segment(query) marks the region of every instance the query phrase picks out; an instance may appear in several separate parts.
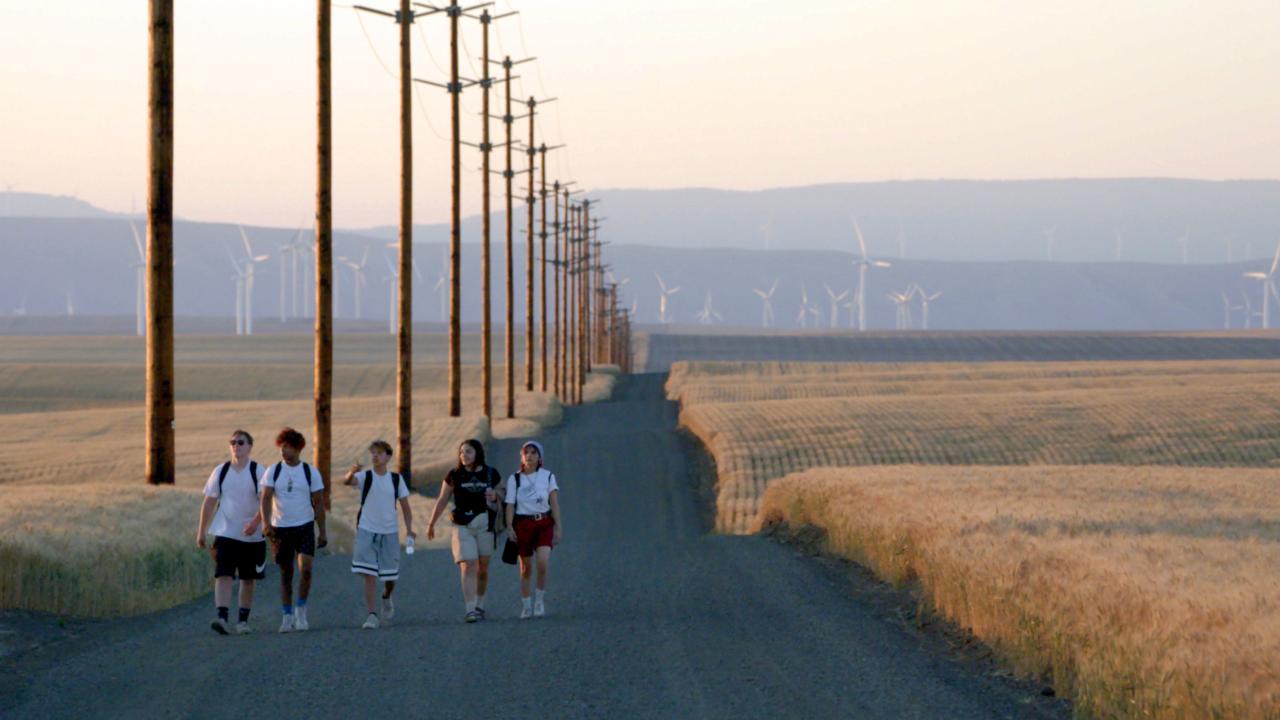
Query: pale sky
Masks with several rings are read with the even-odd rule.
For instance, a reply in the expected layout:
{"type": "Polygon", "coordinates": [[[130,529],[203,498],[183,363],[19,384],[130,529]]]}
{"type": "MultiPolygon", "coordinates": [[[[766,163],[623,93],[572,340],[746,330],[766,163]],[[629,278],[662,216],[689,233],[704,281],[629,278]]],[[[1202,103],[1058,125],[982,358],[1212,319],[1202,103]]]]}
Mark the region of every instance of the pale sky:
{"type": "MultiPolygon", "coordinates": [[[[793,3],[757,0],[543,0],[498,0],[495,11],[518,8],[522,15],[495,24],[494,53],[535,54],[539,62],[522,67],[518,95],[560,98],[544,108],[538,140],[570,145],[554,153],[548,174],[593,188],[702,186],[747,190],[816,183],[897,179],[1164,176],[1215,179],[1280,177],[1280,3],[1273,0],[815,0],[793,3]]],[[[176,213],[188,219],[294,226],[311,223],[314,188],[314,3],[304,0],[176,0],[176,213]]],[[[147,39],[145,0],[64,3],[0,0],[0,188],[75,195],[109,210],[126,211],[145,202],[147,39]]],[[[364,14],[336,4],[333,11],[335,158],[335,222],[340,228],[395,223],[398,198],[397,81],[379,64],[397,65],[397,31],[391,20],[364,14]]],[[[415,100],[415,222],[443,222],[448,218],[448,97],[444,91],[421,85],[415,100]]],[[[417,20],[413,45],[414,76],[439,80],[448,66],[447,20],[440,15],[417,20]]],[[[464,148],[464,212],[479,208],[479,151],[464,148]]],[[[479,88],[464,93],[464,137],[479,140],[479,88]]],[[[467,49],[479,54],[479,23],[463,24],[467,49]]]]}

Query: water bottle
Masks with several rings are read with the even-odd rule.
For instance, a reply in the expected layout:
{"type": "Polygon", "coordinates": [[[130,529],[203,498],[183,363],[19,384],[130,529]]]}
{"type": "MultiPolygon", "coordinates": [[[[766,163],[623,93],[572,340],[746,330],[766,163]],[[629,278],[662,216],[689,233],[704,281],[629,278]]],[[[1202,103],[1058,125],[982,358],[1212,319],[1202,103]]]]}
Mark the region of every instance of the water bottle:
{"type": "Polygon", "coordinates": [[[413,555],[415,551],[414,549],[415,545],[415,538],[412,536],[408,536],[406,540],[405,551],[407,555],[413,555]]]}

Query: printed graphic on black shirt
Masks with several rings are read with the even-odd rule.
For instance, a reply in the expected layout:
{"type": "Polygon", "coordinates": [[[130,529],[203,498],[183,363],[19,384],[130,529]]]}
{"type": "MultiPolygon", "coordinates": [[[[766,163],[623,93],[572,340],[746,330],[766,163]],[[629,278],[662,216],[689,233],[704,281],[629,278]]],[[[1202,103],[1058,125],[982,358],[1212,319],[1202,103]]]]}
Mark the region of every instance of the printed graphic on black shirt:
{"type": "Polygon", "coordinates": [[[500,476],[495,469],[486,466],[475,471],[457,468],[451,470],[445,480],[453,490],[454,508],[452,512],[453,522],[457,525],[467,525],[478,516],[489,511],[485,496],[485,491],[498,485],[500,481],[500,476]]]}

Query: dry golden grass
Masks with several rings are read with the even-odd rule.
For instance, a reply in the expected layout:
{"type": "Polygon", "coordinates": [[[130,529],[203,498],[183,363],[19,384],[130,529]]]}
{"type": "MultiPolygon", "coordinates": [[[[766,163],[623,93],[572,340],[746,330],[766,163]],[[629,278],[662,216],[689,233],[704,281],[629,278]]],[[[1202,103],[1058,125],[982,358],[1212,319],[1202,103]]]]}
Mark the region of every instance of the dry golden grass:
{"type": "Polygon", "coordinates": [[[970,631],[1023,673],[1050,678],[1058,690],[1075,698],[1078,710],[1100,717],[1145,718],[1280,718],[1280,495],[1276,470],[1091,466],[1065,467],[865,467],[810,470],[771,483],[760,511],[763,523],[823,527],[829,550],[867,565],[883,578],[899,584],[916,583],[923,602],[970,631]]]}
{"type": "MultiPolygon", "coordinates": [[[[138,613],[166,607],[207,591],[211,568],[206,555],[193,542],[202,486],[214,466],[225,459],[228,433],[238,427],[250,431],[256,439],[255,459],[265,466],[278,459],[272,440],[279,428],[289,424],[311,435],[310,338],[179,338],[180,362],[186,346],[188,363],[178,365],[176,488],[155,490],[143,485],[143,417],[140,369],[124,363],[135,349],[128,338],[23,338],[0,353],[0,520],[0,606],[97,616],[138,613]],[[109,362],[94,362],[96,353],[109,362]],[[12,407],[25,402],[25,412],[12,407]]],[[[516,392],[516,418],[487,421],[479,412],[478,367],[464,367],[463,417],[446,417],[445,370],[440,366],[415,366],[414,486],[427,489],[454,463],[457,445],[464,439],[533,435],[561,420],[563,409],[553,394],[516,392]]],[[[349,549],[359,493],[341,485],[341,476],[354,461],[367,462],[367,444],[374,438],[394,440],[396,421],[393,368],[372,362],[385,350],[374,341],[374,350],[351,346],[336,354],[354,362],[336,367],[332,459],[335,482],[328,525],[333,544],[338,551],[349,549]]],[[[608,397],[615,377],[608,367],[588,376],[587,400],[608,397]]],[[[425,522],[434,499],[413,495],[414,512],[425,522]]],[[[495,391],[495,405],[502,404],[501,386],[495,391]]]]}
{"type": "Polygon", "coordinates": [[[900,464],[971,465],[1068,465],[1083,464],[1232,466],[1274,466],[1280,464],[1280,361],[1204,362],[1006,363],[983,365],[856,365],[789,363],[701,363],[676,365],[668,385],[669,396],[682,401],[681,423],[699,436],[717,460],[717,526],[721,531],[744,532],[751,526],[767,484],[787,474],[815,467],[900,464]]]}

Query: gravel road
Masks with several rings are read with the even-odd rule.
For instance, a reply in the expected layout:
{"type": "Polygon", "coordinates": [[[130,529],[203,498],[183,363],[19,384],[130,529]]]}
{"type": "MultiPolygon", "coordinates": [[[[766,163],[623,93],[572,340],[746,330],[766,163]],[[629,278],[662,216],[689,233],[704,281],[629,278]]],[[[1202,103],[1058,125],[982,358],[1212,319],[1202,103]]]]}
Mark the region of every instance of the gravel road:
{"type": "MultiPolygon", "coordinates": [[[[1002,679],[980,664],[954,659],[937,639],[886,619],[884,610],[857,598],[847,569],[800,554],[792,547],[763,538],[709,535],[698,491],[698,464],[675,427],[676,407],[663,399],[664,374],[623,377],[611,401],[569,410],[564,424],[541,438],[561,484],[565,539],[553,555],[546,619],[518,621],[518,581],[512,568],[496,563],[488,600],[490,620],[464,625],[457,575],[446,548],[403,558],[396,620],[376,632],[358,629],[365,611],[346,556],[319,557],[308,632],[279,636],[276,573],[270,572],[258,593],[250,637],[218,637],[207,628],[213,611],[208,597],[149,617],[77,625],[75,635],[0,659],[0,718],[122,717],[191,718],[485,717],[500,718],[993,718],[1068,717],[1066,705],[1038,697],[1037,688],[1002,679]]],[[[509,440],[489,448],[490,461],[509,474],[519,443],[509,440]]]]}

